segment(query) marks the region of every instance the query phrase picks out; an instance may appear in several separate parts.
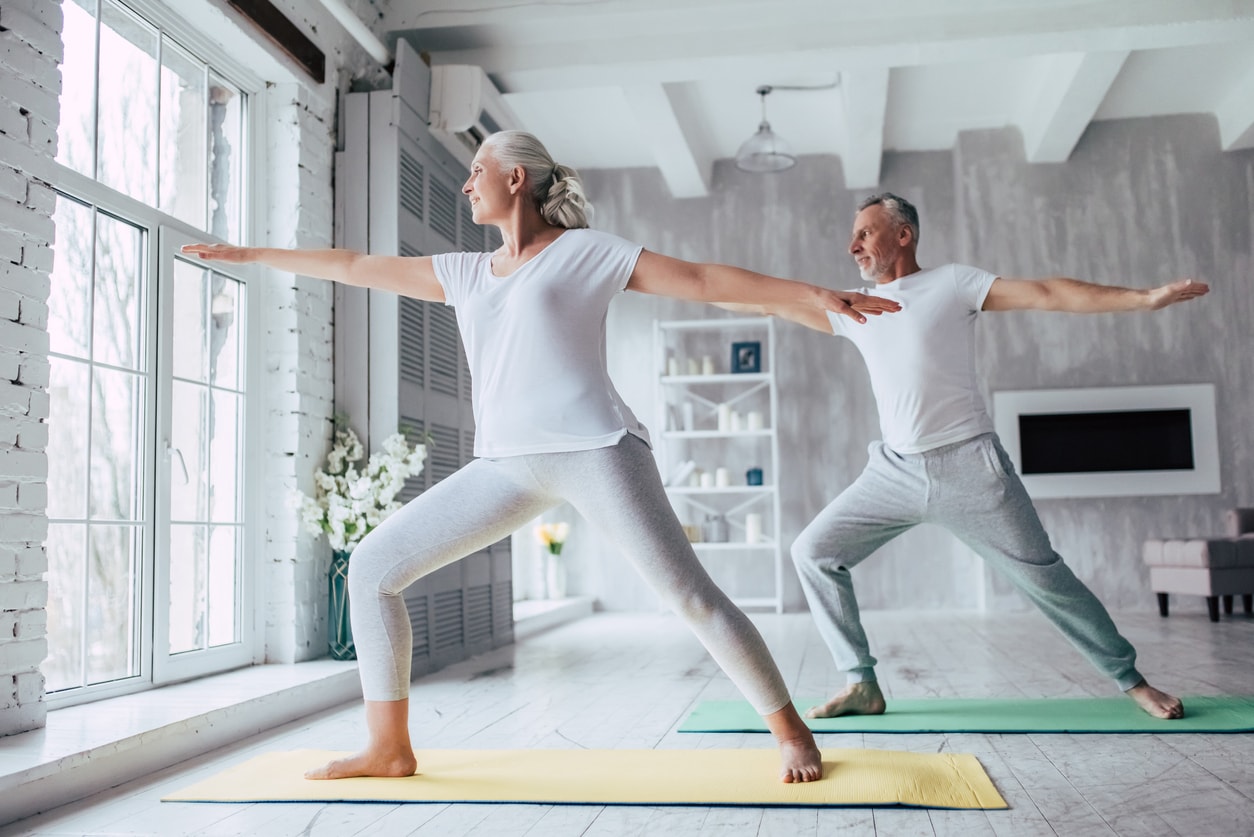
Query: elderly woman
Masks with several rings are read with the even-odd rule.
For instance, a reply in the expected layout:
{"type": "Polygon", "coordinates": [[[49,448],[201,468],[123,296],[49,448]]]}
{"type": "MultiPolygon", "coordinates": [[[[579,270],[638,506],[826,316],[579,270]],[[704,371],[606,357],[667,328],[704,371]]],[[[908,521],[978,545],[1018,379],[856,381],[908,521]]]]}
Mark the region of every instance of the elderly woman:
{"type": "Polygon", "coordinates": [[[287,271],[454,305],[472,376],[477,459],[416,498],[366,537],[355,550],[349,576],[352,616],[369,731],[365,750],[309,772],[309,778],[411,775],[418,769],[407,725],[412,634],[401,592],[417,579],[494,543],[563,500],[622,547],[643,577],[686,622],[713,657],[766,720],[781,749],[783,782],[809,782],[822,776],[821,756],[756,628],[712,581],[697,559],[666,496],[649,447],[647,431],[616,392],[605,367],[605,326],[609,302],[623,289],[696,301],[768,305],[810,304],[865,322],[865,316],[898,309],[896,303],[863,294],[837,292],[728,266],[690,263],[655,254],[613,235],[587,229],[587,204],[576,171],[557,164],[534,136],[515,130],[491,135],[474,158],[463,192],[470,202],[475,223],[497,225],[505,243],[494,253],[451,253],[427,257],[387,257],[337,250],[291,250],[191,244],[183,252],[234,262],[259,262],[287,271]]]}

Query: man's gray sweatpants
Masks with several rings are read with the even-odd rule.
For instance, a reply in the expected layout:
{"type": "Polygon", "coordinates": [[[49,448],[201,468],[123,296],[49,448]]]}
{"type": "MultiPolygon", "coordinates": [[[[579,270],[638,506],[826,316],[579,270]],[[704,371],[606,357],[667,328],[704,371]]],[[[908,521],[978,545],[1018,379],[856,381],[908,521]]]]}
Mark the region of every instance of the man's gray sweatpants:
{"type": "Polygon", "coordinates": [[[862,474],[809,524],[792,546],[792,553],[813,615],[839,669],[847,672],[849,683],[875,680],[875,658],[871,655],[854,594],[850,570],[889,540],[921,523],[935,523],[948,529],[1015,584],[1101,672],[1126,691],[1143,679],[1135,666],[1136,651],[1117,629],[1103,605],[1054,551],[1042,524],[997,435],[991,433],[917,454],[899,454],[878,441],[869,446],[870,459],[862,474]]]}

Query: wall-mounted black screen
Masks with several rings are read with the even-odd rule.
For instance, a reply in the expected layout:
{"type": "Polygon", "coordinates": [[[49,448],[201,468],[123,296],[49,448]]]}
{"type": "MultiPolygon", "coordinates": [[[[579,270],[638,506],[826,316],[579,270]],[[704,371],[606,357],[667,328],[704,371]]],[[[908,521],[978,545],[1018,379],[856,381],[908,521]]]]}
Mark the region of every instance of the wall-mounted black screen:
{"type": "Polygon", "coordinates": [[[1082,413],[1020,414],[1019,421],[1022,474],[1094,473],[1098,472],[1192,470],[1194,466],[1190,410],[1186,409],[1082,413]]]}

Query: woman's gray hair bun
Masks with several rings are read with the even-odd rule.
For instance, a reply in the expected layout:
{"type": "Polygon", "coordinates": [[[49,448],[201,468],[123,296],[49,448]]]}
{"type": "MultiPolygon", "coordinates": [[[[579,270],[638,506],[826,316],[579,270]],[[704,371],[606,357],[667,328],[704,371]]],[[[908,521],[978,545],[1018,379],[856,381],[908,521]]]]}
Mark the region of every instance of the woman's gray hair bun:
{"type": "Polygon", "coordinates": [[[493,133],[485,141],[485,145],[490,145],[494,157],[502,169],[508,170],[518,166],[524,169],[532,186],[532,196],[541,215],[548,224],[568,229],[586,228],[591,210],[577,171],[569,166],[557,164],[539,140],[533,135],[524,131],[511,130],[493,133]]]}

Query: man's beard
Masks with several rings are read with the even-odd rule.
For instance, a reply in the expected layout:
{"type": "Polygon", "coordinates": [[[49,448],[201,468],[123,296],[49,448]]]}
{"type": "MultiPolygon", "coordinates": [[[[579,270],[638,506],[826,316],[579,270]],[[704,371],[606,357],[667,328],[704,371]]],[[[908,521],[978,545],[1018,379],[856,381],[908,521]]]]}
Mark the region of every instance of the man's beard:
{"type": "Polygon", "coordinates": [[[869,263],[865,266],[859,265],[859,269],[860,275],[864,282],[871,284],[878,284],[879,279],[887,273],[886,269],[877,259],[871,259],[869,263]]]}

